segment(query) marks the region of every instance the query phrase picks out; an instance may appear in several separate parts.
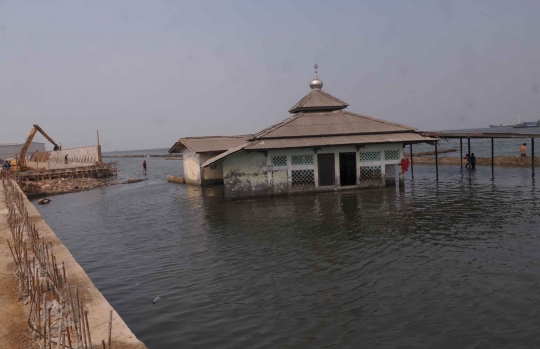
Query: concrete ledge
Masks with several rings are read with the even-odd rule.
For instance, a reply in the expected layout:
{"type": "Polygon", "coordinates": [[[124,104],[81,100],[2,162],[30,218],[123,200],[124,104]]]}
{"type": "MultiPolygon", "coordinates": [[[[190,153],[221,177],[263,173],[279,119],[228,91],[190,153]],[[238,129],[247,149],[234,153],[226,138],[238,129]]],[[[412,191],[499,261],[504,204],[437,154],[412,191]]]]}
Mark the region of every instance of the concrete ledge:
{"type": "MultiPolygon", "coordinates": [[[[130,330],[120,316],[112,307],[96,287],[82,268],[76,261],[66,247],[48,226],[32,203],[24,195],[24,203],[28,211],[29,217],[33,221],[41,236],[48,243],[52,243],[52,249],[59,263],[65,262],[66,275],[71,287],[78,287],[80,295],[89,311],[88,317],[92,341],[96,349],[102,340],[108,340],[108,332],[109,312],[113,310],[112,336],[113,348],[142,349],[146,347],[130,330]]],[[[0,224],[0,265],[0,269],[14,269],[14,265],[6,240],[11,238],[11,233],[7,224],[0,224]]],[[[4,205],[5,199],[4,187],[0,185],[0,222],[4,223],[7,218],[7,210],[4,205]]],[[[21,318],[27,319],[27,315],[20,314],[21,318]]],[[[4,318],[1,309],[0,318],[4,318]]],[[[2,292],[9,292],[9,290],[2,290],[2,292]]]]}
{"type": "Polygon", "coordinates": [[[95,166],[95,163],[70,162],[66,164],[62,162],[39,162],[27,161],[27,166],[32,168],[35,169],[42,169],[42,168],[54,170],[59,169],[64,169],[79,168],[95,166]]]}
{"type": "Polygon", "coordinates": [[[180,176],[167,175],[167,181],[176,183],[185,184],[185,180],[184,177],[180,176]]]}

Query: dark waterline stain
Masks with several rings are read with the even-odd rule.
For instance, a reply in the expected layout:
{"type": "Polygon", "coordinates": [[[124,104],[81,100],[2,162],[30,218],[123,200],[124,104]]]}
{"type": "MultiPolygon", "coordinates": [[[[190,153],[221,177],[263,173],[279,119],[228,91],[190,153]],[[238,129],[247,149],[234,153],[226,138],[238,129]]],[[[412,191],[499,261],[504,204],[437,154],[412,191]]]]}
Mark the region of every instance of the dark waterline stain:
{"type": "MultiPolygon", "coordinates": [[[[404,192],[393,189],[305,195],[252,200],[224,201],[220,187],[204,189],[165,182],[166,174],[181,174],[181,162],[147,158],[149,165],[149,181],[56,197],[51,205],[37,207],[45,219],[135,334],[151,348],[244,348],[295,347],[378,348],[535,347],[540,345],[537,326],[540,265],[538,257],[539,193],[530,176],[530,169],[497,168],[495,181],[491,181],[491,168],[480,168],[470,177],[460,173],[459,167],[440,167],[440,181],[435,183],[433,167],[415,165],[415,181],[407,180],[404,192]],[[163,298],[154,306],[151,301],[158,296],[163,298]]],[[[142,159],[121,159],[119,165],[124,178],[140,176],[142,159]]]]}

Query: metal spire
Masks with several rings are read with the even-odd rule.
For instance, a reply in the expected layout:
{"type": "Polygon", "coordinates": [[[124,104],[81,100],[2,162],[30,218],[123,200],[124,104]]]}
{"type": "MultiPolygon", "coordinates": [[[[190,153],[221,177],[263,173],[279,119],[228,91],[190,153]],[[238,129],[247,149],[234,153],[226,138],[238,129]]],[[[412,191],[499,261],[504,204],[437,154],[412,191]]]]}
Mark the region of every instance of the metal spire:
{"type": "Polygon", "coordinates": [[[319,79],[317,74],[318,68],[318,64],[315,64],[314,66],[315,70],[315,74],[314,78],[311,82],[310,85],[311,89],[313,89],[320,90],[323,86],[323,82],[319,79]]]}

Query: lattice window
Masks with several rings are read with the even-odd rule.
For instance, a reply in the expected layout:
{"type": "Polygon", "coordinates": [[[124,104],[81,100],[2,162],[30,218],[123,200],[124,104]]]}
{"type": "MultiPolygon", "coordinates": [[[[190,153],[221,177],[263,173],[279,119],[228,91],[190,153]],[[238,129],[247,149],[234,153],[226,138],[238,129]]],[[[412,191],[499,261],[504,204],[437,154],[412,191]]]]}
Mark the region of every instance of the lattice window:
{"type": "Polygon", "coordinates": [[[399,160],[399,150],[385,150],[385,159],[388,160],[399,160]]]}
{"type": "Polygon", "coordinates": [[[299,188],[312,187],[315,185],[314,170],[292,170],[292,187],[295,188],[299,188]]]}
{"type": "Polygon", "coordinates": [[[379,151],[369,151],[367,152],[360,152],[360,161],[380,161],[381,159],[381,152],[379,151]]]}
{"type": "Polygon", "coordinates": [[[360,181],[383,180],[382,179],[382,177],[381,166],[368,166],[364,167],[360,167],[360,181]]]}
{"type": "Polygon", "coordinates": [[[291,161],[292,165],[306,165],[313,164],[313,155],[293,155],[291,161]]]}
{"type": "Polygon", "coordinates": [[[275,156],[273,157],[272,158],[272,165],[275,166],[287,166],[287,160],[286,156],[275,156]]]}

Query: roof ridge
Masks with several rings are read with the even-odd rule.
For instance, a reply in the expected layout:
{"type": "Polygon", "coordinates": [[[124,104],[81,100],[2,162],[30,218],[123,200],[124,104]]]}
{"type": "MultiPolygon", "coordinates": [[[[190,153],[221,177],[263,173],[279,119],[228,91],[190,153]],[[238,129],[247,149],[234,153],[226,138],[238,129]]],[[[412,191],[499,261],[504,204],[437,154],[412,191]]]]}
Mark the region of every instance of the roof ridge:
{"type": "Polygon", "coordinates": [[[348,111],[340,111],[354,116],[361,117],[374,121],[379,122],[390,125],[404,128],[408,130],[416,131],[418,129],[416,128],[397,123],[384,120],[356,113],[348,111]]]}
{"type": "Polygon", "coordinates": [[[319,92],[332,99],[339,103],[344,104],[348,106],[348,103],[347,103],[340,99],[330,94],[325,91],[321,90],[319,90],[319,92]]]}
{"type": "Polygon", "coordinates": [[[247,140],[255,140],[260,138],[260,137],[265,135],[289,123],[306,114],[304,113],[297,113],[299,114],[294,114],[292,115],[288,118],[278,123],[266,128],[259,132],[253,135],[247,140]]]}
{"type": "Polygon", "coordinates": [[[243,135],[225,136],[202,136],[186,137],[180,138],[180,140],[185,139],[197,139],[216,138],[244,138],[252,136],[252,134],[246,134],[248,135],[243,135]]]}

